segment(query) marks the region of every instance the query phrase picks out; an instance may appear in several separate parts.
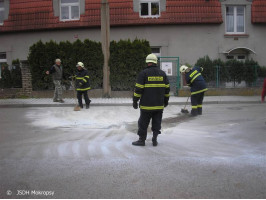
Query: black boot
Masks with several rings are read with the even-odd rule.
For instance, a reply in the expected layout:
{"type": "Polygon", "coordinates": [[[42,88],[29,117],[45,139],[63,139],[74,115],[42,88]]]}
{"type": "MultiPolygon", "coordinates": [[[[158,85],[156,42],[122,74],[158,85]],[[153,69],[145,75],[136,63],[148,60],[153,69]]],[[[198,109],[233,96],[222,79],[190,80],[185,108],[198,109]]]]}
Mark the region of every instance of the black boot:
{"type": "Polygon", "coordinates": [[[83,108],[83,104],[79,104],[79,106],[82,110],[83,108]]]}
{"type": "Polygon", "coordinates": [[[90,104],[91,100],[90,99],[88,104],[86,104],[86,109],[89,109],[90,108],[90,104]]]}
{"type": "Polygon", "coordinates": [[[198,115],[198,110],[196,109],[192,109],[191,112],[191,114],[193,117],[198,115]]]}
{"type": "Polygon", "coordinates": [[[134,142],[132,142],[132,145],[137,146],[145,146],[145,140],[142,140],[140,139],[134,142]]]}
{"type": "Polygon", "coordinates": [[[152,140],[153,146],[157,146],[158,145],[157,138],[158,137],[153,137],[152,140]]]}
{"type": "Polygon", "coordinates": [[[198,115],[202,115],[202,108],[198,108],[197,111],[198,109],[198,115]]]}

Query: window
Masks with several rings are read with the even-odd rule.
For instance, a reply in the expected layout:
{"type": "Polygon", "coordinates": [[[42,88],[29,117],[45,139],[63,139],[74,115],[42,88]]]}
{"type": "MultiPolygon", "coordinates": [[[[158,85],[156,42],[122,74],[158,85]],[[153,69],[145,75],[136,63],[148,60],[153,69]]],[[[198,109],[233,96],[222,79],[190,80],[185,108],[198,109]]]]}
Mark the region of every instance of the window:
{"type": "Polygon", "coordinates": [[[4,52],[0,52],[0,78],[1,80],[1,76],[2,64],[3,64],[7,62],[6,55],[6,53],[4,52]]]}
{"type": "Polygon", "coordinates": [[[154,54],[158,57],[162,56],[161,55],[161,51],[160,47],[151,47],[151,50],[153,54],[154,54]]]}
{"type": "Polygon", "coordinates": [[[244,55],[239,55],[237,56],[236,56],[238,61],[245,61],[246,60],[246,56],[244,55]]]}
{"type": "Polygon", "coordinates": [[[226,59],[229,60],[233,60],[234,58],[234,56],[226,56],[226,59]]]}
{"type": "Polygon", "coordinates": [[[245,33],[245,7],[243,6],[227,6],[226,9],[226,33],[233,34],[241,34],[245,33]]]}
{"type": "Polygon", "coordinates": [[[234,60],[235,59],[239,61],[245,61],[246,59],[246,55],[230,55],[226,56],[226,59],[229,60],[234,60]]]}
{"type": "Polygon", "coordinates": [[[60,14],[61,18],[62,21],[75,20],[79,20],[80,16],[80,5],[79,0],[61,0],[61,7],[60,5],[61,12],[60,10],[61,16],[60,14]]]}
{"type": "Polygon", "coordinates": [[[159,17],[160,15],[160,2],[158,1],[144,1],[140,3],[140,16],[143,17],[159,17]]]}
{"type": "Polygon", "coordinates": [[[4,1],[2,0],[0,0],[0,25],[3,25],[4,17],[4,10],[5,12],[4,5],[4,1]]]}
{"type": "Polygon", "coordinates": [[[6,53],[4,52],[0,52],[0,61],[1,63],[5,63],[7,61],[6,58],[6,53]]]}

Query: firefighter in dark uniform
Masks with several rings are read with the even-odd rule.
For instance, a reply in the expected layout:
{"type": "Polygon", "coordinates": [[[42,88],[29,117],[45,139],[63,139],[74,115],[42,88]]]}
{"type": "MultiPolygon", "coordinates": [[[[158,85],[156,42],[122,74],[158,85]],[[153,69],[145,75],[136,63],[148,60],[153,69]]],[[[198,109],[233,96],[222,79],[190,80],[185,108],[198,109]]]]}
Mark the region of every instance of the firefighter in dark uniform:
{"type": "Polygon", "coordinates": [[[86,109],[88,109],[90,107],[90,103],[91,101],[88,96],[87,91],[91,89],[90,86],[88,71],[85,68],[83,63],[81,62],[77,62],[79,63],[75,66],[77,67],[77,72],[75,76],[74,76],[76,81],[76,85],[77,95],[78,101],[80,108],[83,108],[82,97],[83,94],[85,101],[86,105],[86,109]]]}
{"type": "Polygon", "coordinates": [[[180,73],[181,73],[185,74],[186,82],[189,87],[191,87],[191,104],[192,108],[191,113],[192,116],[202,115],[202,105],[204,97],[204,94],[207,90],[205,81],[201,73],[203,70],[203,68],[202,67],[198,67],[196,66],[192,68],[188,68],[187,66],[183,65],[180,68],[180,73]]]}
{"type": "Polygon", "coordinates": [[[161,132],[161,125],[163,112],[164,108],[168,105],[170,88],[168,79],[164,71],[161,70],[157,65],[157,58],[155,54],[151,54],[146,57],[147,68],[142,71],[138,76],[135,88],[133,99],[133,105],[134,109],[138,109],[140,106],[140,117],[138,121],[138,130],[139,140],[132,143],[132,145],[141,146],[145,146],[145,141],[147,137],[147,129],[151,119],[152,119],[152,128],[153,136],[152,140],[153,146],[158,146],[157,137],[161,132]],[[139,107],[138,104],[139,99],[140,100],[139,107]]]}

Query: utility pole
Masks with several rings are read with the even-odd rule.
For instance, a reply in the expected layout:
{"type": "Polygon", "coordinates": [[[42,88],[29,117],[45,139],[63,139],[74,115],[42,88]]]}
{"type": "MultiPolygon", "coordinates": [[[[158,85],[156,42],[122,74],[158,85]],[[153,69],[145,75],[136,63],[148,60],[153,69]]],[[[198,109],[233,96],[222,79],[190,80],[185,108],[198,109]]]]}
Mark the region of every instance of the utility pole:
{"type": "Polygon", "coordinates": [[[109,5],[108,0],[101,0],[101,31],[102,45],[102,49],[104,57],[103,76],[103,97],[106,98],[110,98],[111,96],[110,76],[110,68],[108,64],[110,55],[110,24],[109,5]]]}

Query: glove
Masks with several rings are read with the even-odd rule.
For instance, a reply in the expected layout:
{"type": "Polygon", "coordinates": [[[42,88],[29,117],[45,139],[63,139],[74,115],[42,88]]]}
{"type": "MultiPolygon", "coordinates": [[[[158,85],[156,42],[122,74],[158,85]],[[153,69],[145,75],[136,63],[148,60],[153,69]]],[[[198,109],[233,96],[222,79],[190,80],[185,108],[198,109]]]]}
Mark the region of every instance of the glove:
{"type": "Polygon", "coordinates": [[[138,109],[138,102],[134,101],[133,103],[133,107],[134,109],[138,109]]]}
{"type": "Polygon", "coordinates": [[[168,105],[168,100],[165,99],[164,102],[164,107],[167,107],[168,105]]]}

